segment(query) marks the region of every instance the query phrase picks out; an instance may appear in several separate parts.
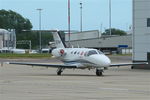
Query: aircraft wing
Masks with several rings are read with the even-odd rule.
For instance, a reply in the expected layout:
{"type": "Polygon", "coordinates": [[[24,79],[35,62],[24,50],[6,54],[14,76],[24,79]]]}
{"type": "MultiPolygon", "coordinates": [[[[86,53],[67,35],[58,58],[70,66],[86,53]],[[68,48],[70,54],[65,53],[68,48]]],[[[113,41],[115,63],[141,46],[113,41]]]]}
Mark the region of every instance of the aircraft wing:
{"type": "Polygon", "coordinates": [[[73,64],[57,64],[43,63],[35,63],[21,62],[7,62],[7,64],[11,64],[22,65],[37,66],[46,67],[61,68],[77,68],[77,65],[73,64]]]}
{"type": "Polygon", "coordinates": [[[110,67],[112,67],[119,66],[117,67],[122,66],[137,65],[145,65],[149,63],[147,62],[143,62],[139,63],[127,63],[115,64],[111,64],[110,67]]]}

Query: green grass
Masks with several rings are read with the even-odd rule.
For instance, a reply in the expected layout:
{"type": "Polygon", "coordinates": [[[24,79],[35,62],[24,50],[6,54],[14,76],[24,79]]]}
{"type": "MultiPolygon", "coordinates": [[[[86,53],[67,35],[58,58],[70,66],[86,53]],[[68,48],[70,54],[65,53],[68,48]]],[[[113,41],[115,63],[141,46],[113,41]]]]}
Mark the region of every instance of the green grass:
{"type": "MultiPolygon", "coordinates": [[[[5,53],[0,53],[0,58],[7,58],[11,59],[20,58],[38,58],[36,59],[43,58],[49,58],[53,55],[49,54],[19,54],[5,53]]],[[[115,55],[106,55],[109,56],[133,56],[130,54],[117,54],[115,55]]]]}
{"type": "Polygon", "coordinates": [[[49,54],[18,54],[4,53],[0,53],[0,58],[8,58],[12,59],[15,58],[49,58],[53,55],[49,54]]]}

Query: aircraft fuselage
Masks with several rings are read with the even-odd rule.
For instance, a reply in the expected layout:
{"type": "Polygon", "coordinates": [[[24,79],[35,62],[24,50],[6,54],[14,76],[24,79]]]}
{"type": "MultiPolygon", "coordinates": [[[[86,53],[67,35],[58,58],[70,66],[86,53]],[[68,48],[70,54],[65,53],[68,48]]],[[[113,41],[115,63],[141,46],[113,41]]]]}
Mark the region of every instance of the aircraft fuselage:
{"type": "Polygon", "coordinates": [[[111,60],[105,55],[101,52],[95,49],[81,48],[57,48],[53,50],[52,53],[54,56],[58,58],[64,62],[72,63],[75,62],[79,64],[80,64],[81,67],[85,66],[86,68],[86,66],[97,67],[109,67],[110,63],[111,65],[111,60]]]}

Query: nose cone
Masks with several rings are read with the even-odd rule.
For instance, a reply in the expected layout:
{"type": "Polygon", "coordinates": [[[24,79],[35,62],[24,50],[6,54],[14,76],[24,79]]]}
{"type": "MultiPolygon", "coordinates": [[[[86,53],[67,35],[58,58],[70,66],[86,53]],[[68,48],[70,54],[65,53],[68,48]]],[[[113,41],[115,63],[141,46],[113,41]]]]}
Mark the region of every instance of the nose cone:
{"type": "Polygon", "coordinates": [[[106,67],[110,66],[111,62],[111,60],[106,56],[104,55],[101,57],[102,61],[101,60],[102,65],[104,65],[106,67]]]}
{"type": "Polygon", "coordinates": [[[103,55],[93,55],[92,60],[93,58],[94,63],[98,65],[98,66],[105,67],[109,67],[111,63],[111,61],[107,56],[103,55]]]}

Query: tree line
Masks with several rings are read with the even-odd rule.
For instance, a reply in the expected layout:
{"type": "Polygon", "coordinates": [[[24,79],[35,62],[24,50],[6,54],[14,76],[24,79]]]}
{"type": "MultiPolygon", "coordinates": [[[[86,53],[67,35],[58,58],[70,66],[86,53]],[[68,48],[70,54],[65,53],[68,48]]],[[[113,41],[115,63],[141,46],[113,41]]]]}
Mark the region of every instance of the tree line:
{"type": "MultiPolygon", "coordinates": [[[[32,49],[36,49],[39,48],[39,33],[37,32],[32,32],[31,30],[33,26],[32,25],[32,24],[29,19],[25,18],[21,15],[18,13],[11,10],[7,10],[9,11],[3,9],[1,10],[0,11],[0,28],[8,30],[9,29],[15,29],[16,33],[16,37],[17,41],[22,40],[31,40],[32,44],[32,49]],[[23,31],[26,30],[28,31],[23,31]]],[[[52,41],[52,36],[50,32],[42,32],[42,44],[43,46],[48,45],[48,42],[51,41],[52,41]]],[[[30,47],[27,45],[17,45],[17,49],[18,48],[28,49],[30,47]]]]}

